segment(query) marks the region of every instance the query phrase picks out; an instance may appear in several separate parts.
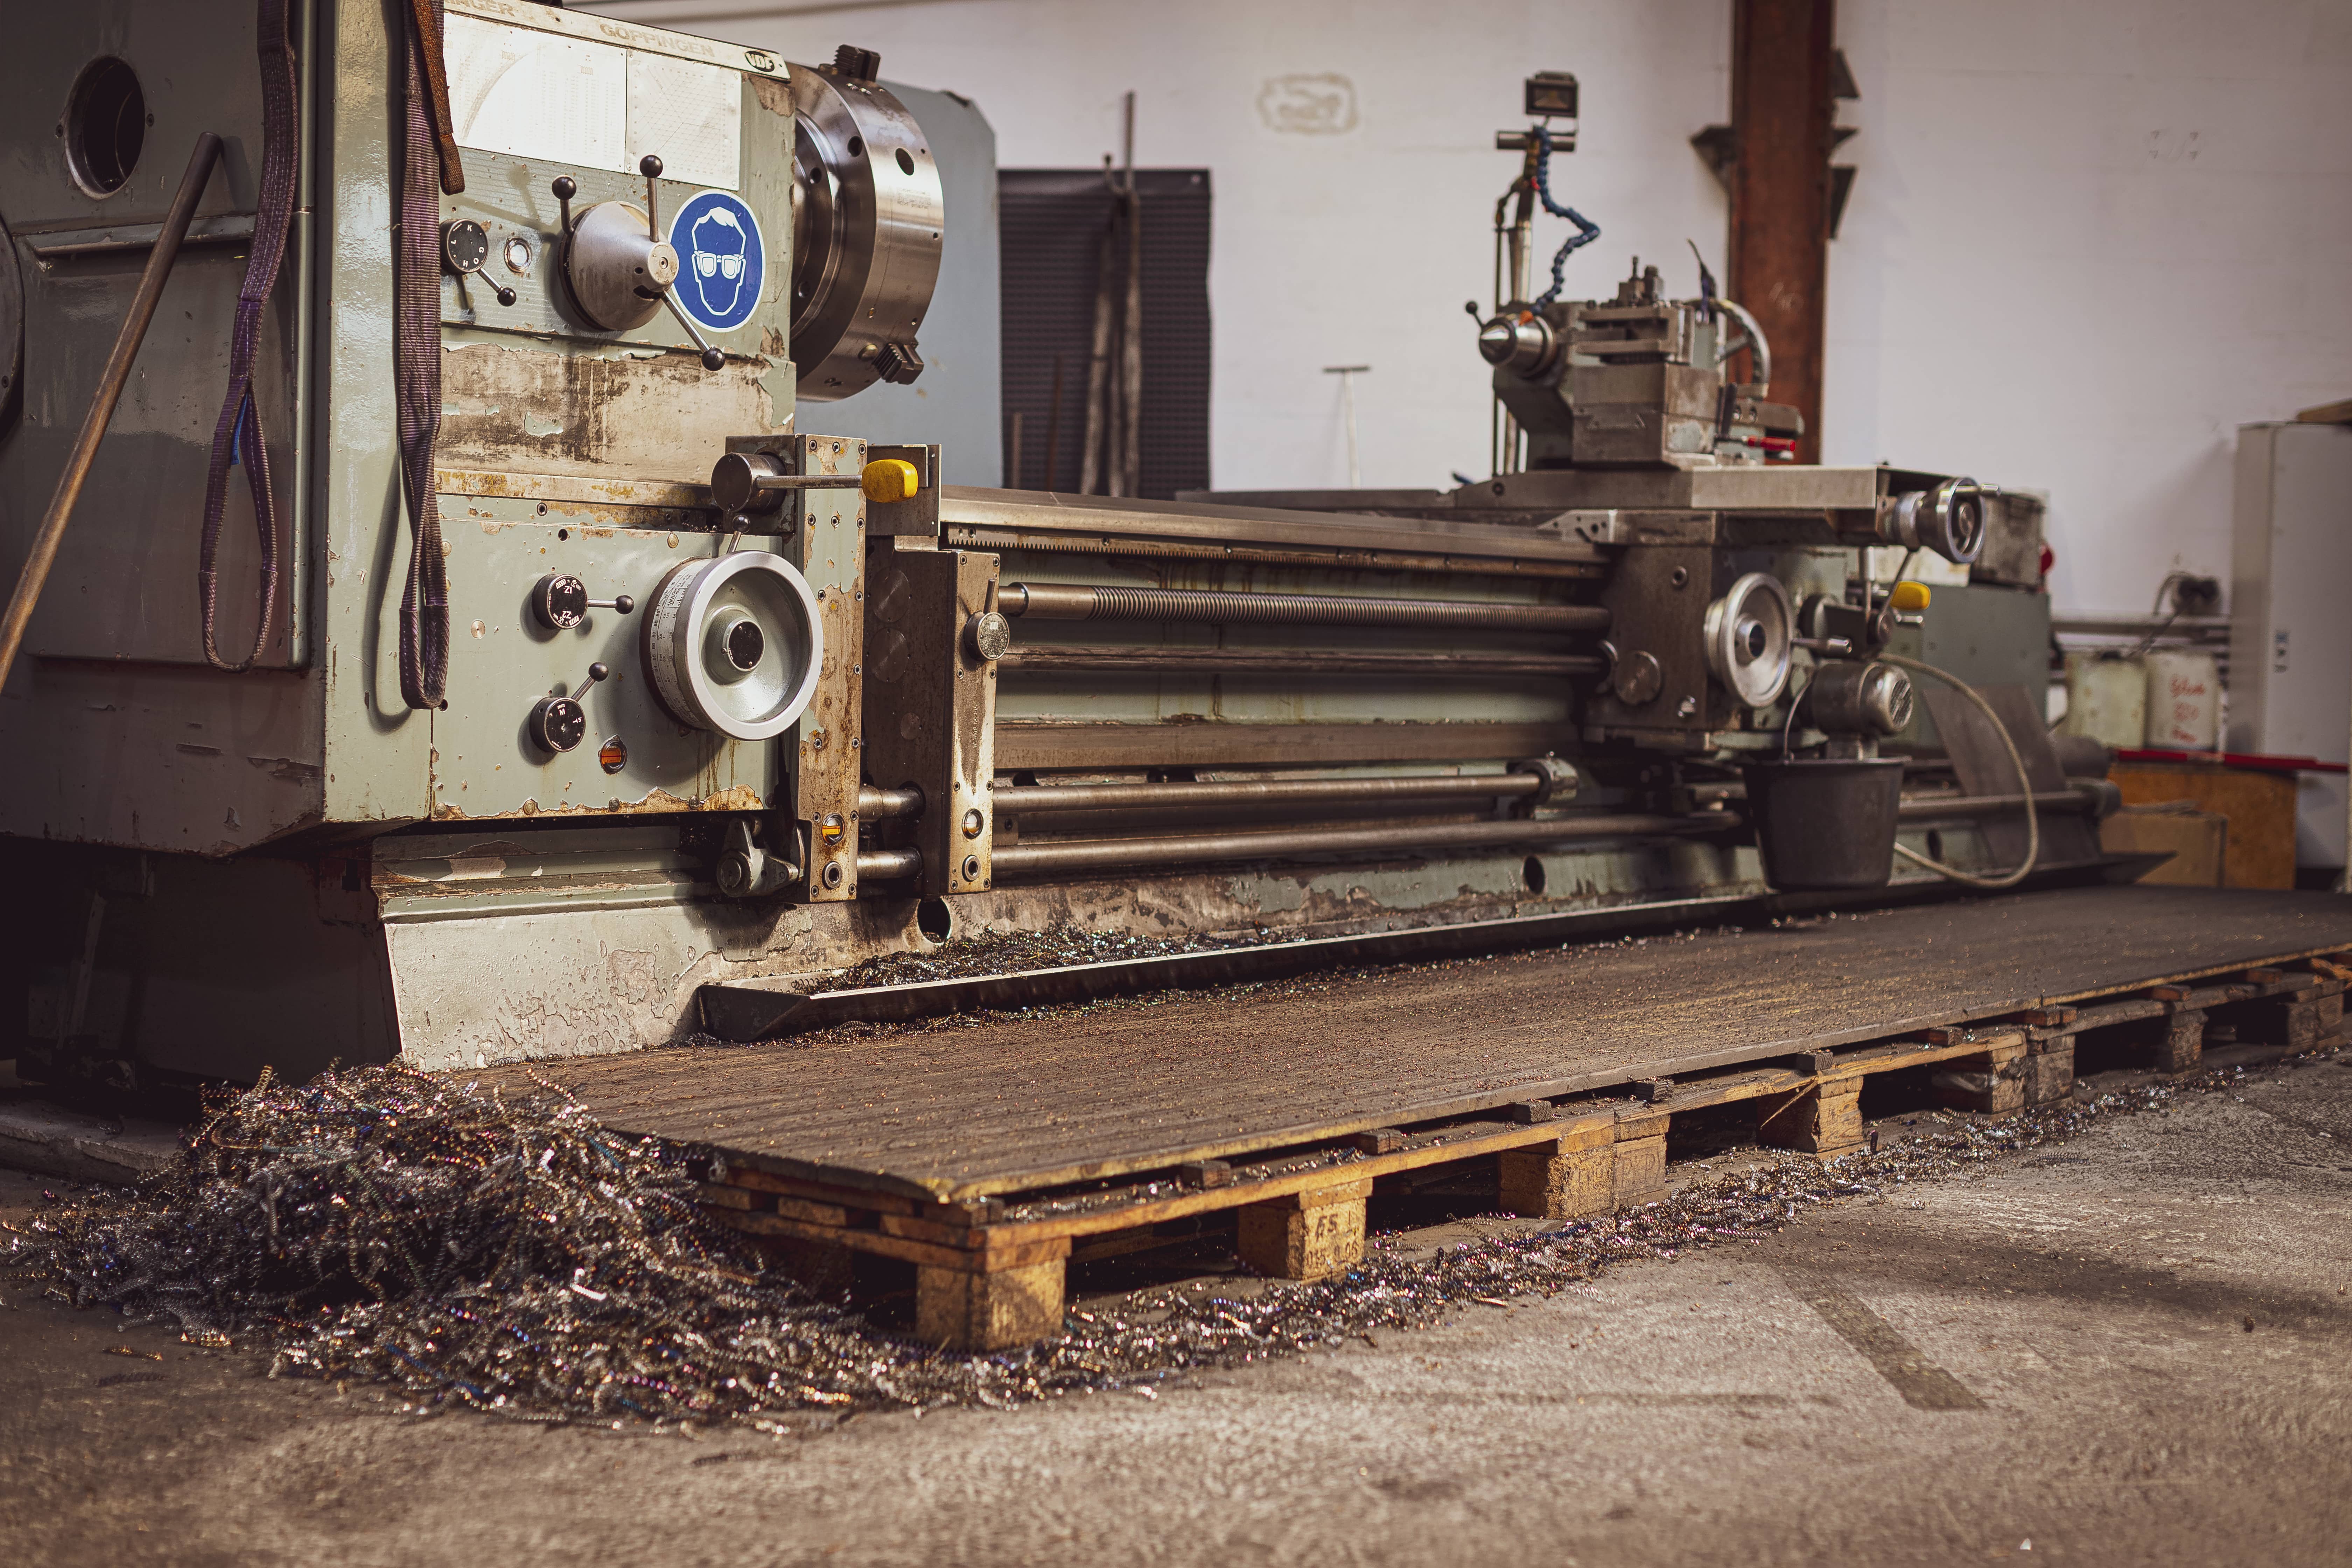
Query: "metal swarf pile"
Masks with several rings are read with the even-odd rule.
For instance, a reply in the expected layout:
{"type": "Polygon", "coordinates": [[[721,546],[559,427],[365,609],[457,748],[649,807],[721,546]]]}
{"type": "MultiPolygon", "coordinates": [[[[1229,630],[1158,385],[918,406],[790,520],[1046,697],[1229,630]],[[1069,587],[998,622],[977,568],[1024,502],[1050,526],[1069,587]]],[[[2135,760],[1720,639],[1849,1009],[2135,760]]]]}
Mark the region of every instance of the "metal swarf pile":
{"type": "Polygon", "coordinates": [[[814,993],[1018,973],[1055,967],[1160,957],[1244,943],[1196,936],[1156,937],[1090,931],[1068,921],[1039,930],[984,931],[957,936],[930,952],[886,953],[874,956],[810,986],[814,993]]]}
{"type": "Polygon", "coordinates": [[[272,1347],[272,1373],[397,1385],[419,1414],[467,1406],[520,1419],[747,1425],[777,1434],[802,1430],[793,1413],[1016,1403],[1073,1393],[1149,1384],[1171,1373],[1286,1356],[1436,1321],[1462,1307],[1581,1285],[1612,1265],[1769,1235],[1812,1205],[1875,1194],[2058,1140],[2109,1116],[2171,1104],[2185,1089],[2224,1087],[2243,1076],[2221,1071],[2038,1110],[1833,1159],[1760,1164],[1630,1212],[1486,1238],[1416,1258],[1397,1237],[1381,1238],[1346,1276],[1235,1293],[1171,1289],[1131,1296],[1109,1312],[1071,1312],[1061,1339],[983,1357],[942,1352],[877,1331],[855,1313],[761,1269],[751,1242],[701,1220],[683,1152],[605,1132],[579,1104],[551,1089],[520,1098],[400,1068],[365,1068],[289,1086],[268,1081],[218,1104],[174,1165],[133,1191],[68,1200],[10,1239],[5,1271],[39,1279],[59,1300],[177,1323],[190,1341],[272,1347]]]}

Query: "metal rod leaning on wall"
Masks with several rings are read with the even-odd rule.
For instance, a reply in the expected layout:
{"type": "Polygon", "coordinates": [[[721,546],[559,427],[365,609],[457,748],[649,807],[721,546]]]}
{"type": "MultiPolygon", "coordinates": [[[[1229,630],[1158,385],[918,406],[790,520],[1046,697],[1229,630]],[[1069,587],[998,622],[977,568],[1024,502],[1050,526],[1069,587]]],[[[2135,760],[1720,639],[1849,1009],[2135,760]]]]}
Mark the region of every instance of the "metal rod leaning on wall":
{"type": "Polygon", "coordinates": [[[1136,95],[1131,89],[1123,96],[1123,171],[1127,245],[1124,298],[1119,333],[1118,450],[1113,463],[1113,495],[1140,496],[1140,406],[1143,384],[1141,349],[1143,298],[1140,205],[1134,163],[1136,95]]]}
{"type": "Polygon", "coordinates": [[[1416,825],[1367,828],[1328,828],[999,846],[993,853],[993,873],[1000,878],[1114,868],[1285,859],[1311,855],[1373,851],[1419,855],[1444,848],[1685,836],[1738,831],[1744,824],[1737,815],[1718,812],[1680,816],[1622,814],[1552,819],[1416,825]]]}
{"type": "Polygon", "coordinates": [[[109,426],[222,146],[219,137],[208,132],[200,134],[183,180],[159,233],[97,390],[0,626],[0,687],[5,685],[58,553],[65,529],[109,426]]]}
{"type": "Polygon", "coordinates": [[[1051,620],[1197,621],[1201,622],[1476,629],[1599,636],[1610,629],[1611,615],[1607,607],[1370,598],[1223,591],[1146,589],[1097,585],[1012,584],[1001,590],[999,607],[1007,617],[1051,620]]]}

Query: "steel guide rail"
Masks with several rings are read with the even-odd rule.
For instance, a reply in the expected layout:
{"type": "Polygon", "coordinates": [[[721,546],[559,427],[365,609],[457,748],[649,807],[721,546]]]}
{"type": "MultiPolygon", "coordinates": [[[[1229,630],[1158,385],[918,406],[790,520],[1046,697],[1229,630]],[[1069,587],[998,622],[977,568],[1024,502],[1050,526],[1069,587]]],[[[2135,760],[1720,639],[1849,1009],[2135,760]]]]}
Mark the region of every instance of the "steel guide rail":
{"type": "MultiPolygon", "coordinates": [[[[1759,895],[1750,892],[1621,903],[1545,914],[1444,922],[1335,936],[1243,942],[1179,953],[919,982],[816,991],[756,982],[708,982],[698,991],[697,1008],[704,1031],[724,1042],[749,1044],[852,1022],[898,1023],[968,1011],[1072,1005],[1158,990],[1265,982],[1339,966],[1431,961],[1541,946],[1595,933],[1625,936],[1706,925],[1748,925],[1780,915],[1962,900],[1966,893],[1937,879],[1924,879],[1883,889],[1878,899],[1862,903],[1831,895],[1759,895]]],[[[2064,887],[2121,875],[2127,880],[2146,868],[2147,858],[2112,858],[2085,865],[2042,867],[2023,886],[2026,889],[2064,887]]],[[[905,851],[877,853],[874,875],[902,874],[905,851]]]]}

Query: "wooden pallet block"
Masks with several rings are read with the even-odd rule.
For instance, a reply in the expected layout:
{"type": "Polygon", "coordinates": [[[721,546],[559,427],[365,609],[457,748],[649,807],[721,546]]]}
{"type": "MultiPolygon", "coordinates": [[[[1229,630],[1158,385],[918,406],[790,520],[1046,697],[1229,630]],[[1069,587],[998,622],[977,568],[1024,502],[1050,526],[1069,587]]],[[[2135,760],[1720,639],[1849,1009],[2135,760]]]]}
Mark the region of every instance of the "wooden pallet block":
{"type": "Polygon", "coordinates": [[[1857,1146],[1864,1138],[1858,1101],[1863,1080],[1859,1077],[1825,1079],[1812,1088],[1777,1097],[1759,1112],[1758,1141],[1767,1146],[1829,1155],[1857,1146]]]}
{"type": "Polygon", "coordinates": [[[1507,1213],[1531,1218],[1570,1218],[1603,1212],[1616,1205],[1617,1121],[1613,1113],[1580,1117],[1565,1124],[1551,1141],[1504,1152],[1499,1156],[1498,1208],[1507,1213]]]}
{"type": "Polygon", "coordinates": [[[2270,990],[2268,994],[2234,1009],[2242,1025],[2252,1025],[2264,1044],[2281,1045],[2296,1051],[2307,1050],[2342,1024],[2344,981],[2331,976],[2305,973],[2295,976],[2290,988],[2270,990]]]}
{"type": "Polygon", "coordinates": [[[1061,1331],[1066,1292],[1066,1257],[980,1271],[918,1266],[916,1332],[922,1340],[950,1348],[977,1350],[998,1349],[1034,1342],[1061,1331]]]}
{"type": "Polygon", "coordinates": [[[2072,1096],[2074,1079],[2074,1054],[2072,1036],[2062,1040],[2051,1042],[2043,1048],[2029,1052],[2022,1064],[2022,1105],[2030,1107],[2053,1103],[2072,1096]]]}
{"type": "Polygon", "coordinates": [[[1370,1178],[1362,1178],[1284,1194],[1270,1201],[1242,1205],[1238,1211],[1237,1251],[1243,1261],[1264,1276],[1312,1280],[1344,1271],[1361,1259],[1365,1240],[1366,1203],[1373,1190],[1370,1178]]]}

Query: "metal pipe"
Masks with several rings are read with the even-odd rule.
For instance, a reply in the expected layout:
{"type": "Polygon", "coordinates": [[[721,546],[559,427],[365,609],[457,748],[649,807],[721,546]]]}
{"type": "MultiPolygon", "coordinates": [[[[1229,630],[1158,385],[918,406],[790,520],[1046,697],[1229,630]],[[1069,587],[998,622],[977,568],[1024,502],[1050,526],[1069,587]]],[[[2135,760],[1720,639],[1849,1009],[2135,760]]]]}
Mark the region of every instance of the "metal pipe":
{"type": "Polygon", "coordinates": [[[2224,616],[2167,616],[2160,614],[2111,614],[2060,611],[2051,614],[2051,630],[2060,636],[2136,637],[2164,630],[2177,637],[2209,637],[2226,639],[2232,626],[2231,617],[2224,616]]]}
{"type": "Polygon", "coordinates": [[[1071,621],[1129,620],[1410,627],[1527,631],[1570,635],[1600,635],[1610,629],[1611,613],[1604,606],[1499,604],[1236,592],[1150,589],[1100,585],[1012,584],[1001,589],[999,607],[1008,616],[1071,621]]]}
{"type": "Polygon", "coordinates": [[[922,852],[917,848],[860,850],[856,859],[856,875],[860,882],[898,880],[920,875],[923,863],[922,852]]]}
{"type": "MultiPolygon", "coordinates": [[[[1898,809],[1898,819],[1906,823],[1960,819],[2019,812],[2025,803],[2021,795],[1971,796],[1917,796],[1903,799],[1898,809]]],[[[2073,790],[2036,793],[2032,798],[2037,811],[2095,815],[2099,804],[2089,793],[2073,790]]]]}
{"type": "Polygon", "coordinates": [[[857,809],[860,821],[869,822],[885,819],[913,817],[921,816],[925,807],[925,795],[918,785],[908,784],[893,788],[880,788],[871,785],[860,785],[857,809]]]}
{"type": "Polygon", "coordinates": [[[992,854],[993,870],[998,877],[1060,873],[1110,868],[1283,859],[1312,855],[1388,850],[1417,855],[1436,849],[1596,839],[1648,837],[1732,831],[1743,826],[1741,818],[1727,813],[1697,813],[1683,816],[1630,814],[1363,828],[1331,828],[999,846],[992,854]]]}
{"type": "Polygon", "coordinates": [[[1360,548],[1282,548],[1242,542],[1133,538],[1107,534],[1056,534],[1036,531],[950,524],[944,530],[944,542],[953,547],[1003,552],[1014,551],[1112,558],[1213,561],[1360,570],[1494,575],[1527,578],[1590,579],[1602,575],[1602,568],[1591,561],[1550,561],[1496,556],[1360,548]]]}
{"type": "Polygon", "coordinates": [[[1385,777],[1145,784],[1049,785],[999,785],[992,793],[993,806],[1000,816],[1050,812],[1083,812],[1148,809],[1172,810],[1270,805],[1339,805],[1525,797],[1539,794],[1547,781],[1531,772],[1475,775],[1417,775],[1385,777]]]}
{"type": "Polygon", "coordinates": [[[201,132],[177,192],[156,238],[113,349],[0,625],[0,685],[5,685],[56,558],[65,529],[106,433],[194,213],[222,148],[221,139],[210,132],[201,132]]]}
{"type": "Polygon", "coordinates": [[[999,670],[1134,673],[1156,675],[1194,672],[1207,674],[1264,673],[1288,676],[1345,675],[1483,678],[1571,679],[1605,674],[1608,661],[1600,655],[1465,654],[1448,652],[1360,652],[1353,650],[1144,646],[1100,647],[1020,645],[998,662],[999,670]]]}

